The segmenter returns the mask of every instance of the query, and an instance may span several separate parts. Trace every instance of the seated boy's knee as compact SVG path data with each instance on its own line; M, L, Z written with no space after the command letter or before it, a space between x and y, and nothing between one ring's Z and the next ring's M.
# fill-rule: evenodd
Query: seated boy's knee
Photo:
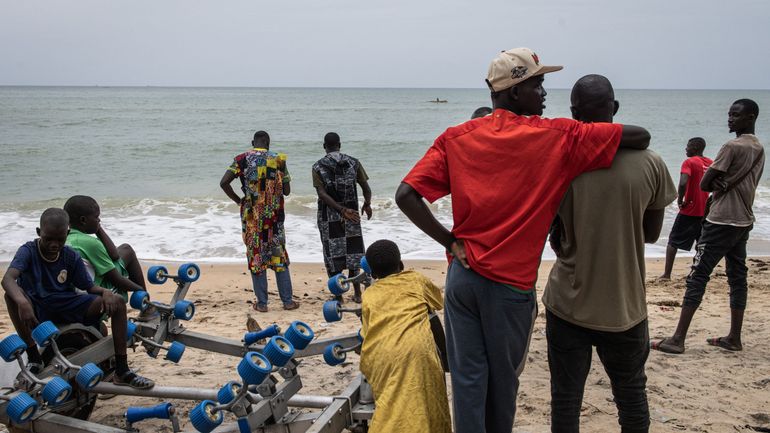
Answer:
M125 243L118 246L118 252L121 258L125 260L130 259L136 258L136 254L133 248L130 244Z

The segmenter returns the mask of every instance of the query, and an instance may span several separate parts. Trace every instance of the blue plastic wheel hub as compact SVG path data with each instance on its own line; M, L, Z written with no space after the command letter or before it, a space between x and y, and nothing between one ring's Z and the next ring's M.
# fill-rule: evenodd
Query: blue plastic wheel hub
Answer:
M313 339L314 337L314 333L310 326L303 322L299 321L293 321L283 336L293 345L296 350L304 350Z
M194 282L198 280L200 276L200 268L194 263L187 263L180 266L178 270L178 274L177 278L181 281L186 283L190 283Z
M237 370L243 381L247 386L252 384L256 385L260 384L272 371L272 365L268 359L263 354L256 352L248 352L240 362L237 368Z

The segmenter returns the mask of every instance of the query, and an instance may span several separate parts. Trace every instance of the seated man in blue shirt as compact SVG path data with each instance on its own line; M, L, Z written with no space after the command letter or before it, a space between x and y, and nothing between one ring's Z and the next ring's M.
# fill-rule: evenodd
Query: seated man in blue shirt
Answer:
M65 245L69 227L69 217L63 209L49 208L43 212L37 232L39 239L27 242L19 248L2 280L9 315L20 336L27 343L28 362L42 365L42 358L31 336L31 330L40 322L49 320L57 324L78 323L98 327L103 313L111 318L116 367L113 383L143 389L154 387L154 382L131 371L128 366L126 353L127 327L126 307L122 297L94 284L79 254Z

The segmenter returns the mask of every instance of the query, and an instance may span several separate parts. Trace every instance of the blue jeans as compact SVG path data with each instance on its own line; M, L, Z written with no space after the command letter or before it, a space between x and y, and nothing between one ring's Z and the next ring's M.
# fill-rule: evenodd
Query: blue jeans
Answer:
M279 295L284 305L288 305L292 303L292 285L288 266L286 266L285 271L275 272L276 283L277 283ZM267 280L267 274L266 271L258 274L251 273L253 288L259 306L266 306L268 302L268 296L267 289L268 285Z
M452 384L455 433L511 433L516 409L516 400L519 383L518 377L523 369L528 350L529 341L537 311L534 289L527 293L518 292L505 285L488 279L469 269L465 269L455 259L448 270L445 294L445 315L448 358Z

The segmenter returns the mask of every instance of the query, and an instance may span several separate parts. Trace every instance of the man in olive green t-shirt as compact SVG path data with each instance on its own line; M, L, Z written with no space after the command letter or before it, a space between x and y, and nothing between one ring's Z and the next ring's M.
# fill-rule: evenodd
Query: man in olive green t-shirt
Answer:
M660 233L665 207L675 199L676 191L668 170L660 156L651 151L631 151L619 150L611 168L582 174L573 181L560 206L558 232L552 231L552 244L558 257L551 271L543 297L546 313L549 369L551 374L551 410L552 432L578 432L583 391L591 363L592 346L596 346L600 358L610 379L623 431L646 431L649 427L649 411L645 392L646 380L644 368L649 351L645 285L644 242L655 242ZM571 97L573 118L585 122L610 122L618 107L610 82L604 76L590 75L580 79L574 86Z

